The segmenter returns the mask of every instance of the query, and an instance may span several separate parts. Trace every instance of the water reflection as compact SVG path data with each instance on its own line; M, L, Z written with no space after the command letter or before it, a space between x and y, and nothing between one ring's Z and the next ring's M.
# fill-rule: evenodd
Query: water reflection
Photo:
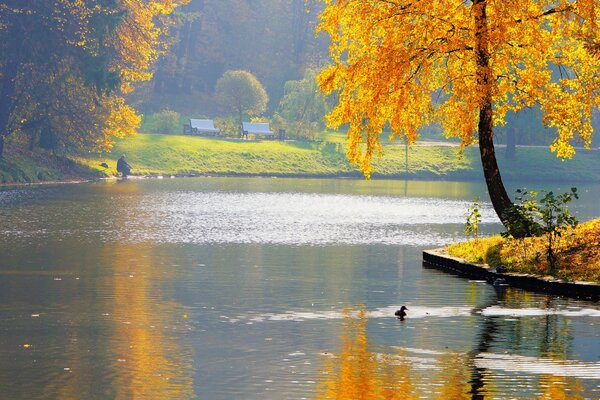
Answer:
M107 311L114 323L110 337L109 347L114 358L108 361L118 383L115 397L133 398L187 399L193 397L193 376L192 355L189 349L182 348L186 343L180 339L190 330L187 312L180 304L161 298L161 284L157 279L170 279L169 270L156 270L150 246L133 246L125 244L104 247L102 258L115 260L112 266L112 293L106 297L113 299L107 305Z
M97 398L206 398L224 400L239 398L300 399L313 396L318 385L319 398L368 395L379 398L538 398L556 396L600 398L600 310L597 304L512 290L497 292L484 282L472 282L421 266L421 249L462 236L465 208L482 187L472 183L203 178L0 190L0 397L12 399ZM411 312L402 324L392 314L404 303ZM500 229L490 216L484 228ZM587 210L597 210L598 202L588 201ZM353 304L365 304L350 310L352 317L343 309Z
M188 399L194 397L193 377L194 373L192 348L183 339L190 329L185 307L167 297L162 288L164 282L174 278L174 274L160 268L163 255L156 255L156 250L148 246L133 246L119 243L111 245L81 246L78 250L86 256L81 259L80 269L65 270L44 271L52 261L33 254L29 259L40 271L25 266L19 273L4 273L0 275L0 318L2 329L0 333L0 398L17 399L143 398L152 399ZM63 252L73 250L59 246L51 251L54 259L65 260Z
M324 367L315 399L475 399L498 398L577 399L597 396L600 376L600 362L569 360L569 344L573 342L568 322L548 316L536 323L534 338L538 343L526 346L525 350L535 357L512 354L506 351L498 352L498 348L512 347L514 341L526 336L516 335L500 316L483 318L472 350L464 352L454 351L443 345L444 333L438 332L437 336L442 342L428 349L378 345L369 334L368 323L377 317L377 313L367 311L363 304L354 309L344 311L339 351L334 353L322 353ZM406 330L405 321L398 323L399 335ZM520 293L508 294L508 302L512 302ZM523 326L531 325L531 320L522 318Z
M368 320L364 306L361 306L358 312L347 312L343 323L340 352L333 354L324 354L327 358L315 399L380 399L384 400L399 399L437 398L444 399L465 399L470 398L468 385L466 384L469 374L466 356L451 352L441 352L397 347L391 352L378 352L373 344L369 342L367 331Z

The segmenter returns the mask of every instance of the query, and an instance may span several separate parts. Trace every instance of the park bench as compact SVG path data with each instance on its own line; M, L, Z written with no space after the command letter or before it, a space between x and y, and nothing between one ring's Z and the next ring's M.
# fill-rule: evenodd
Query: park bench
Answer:
M275 134L270 128L268 123L262 123L242 122L242 130L243 134L247 139L249 134L252 134L256 136L266 136L271 139L274 139Z
M220 130L217 128L215 128L213 120L205 119L189 119L189 124L184 126L184 135L200 135L207 134L216 135L220 134Z

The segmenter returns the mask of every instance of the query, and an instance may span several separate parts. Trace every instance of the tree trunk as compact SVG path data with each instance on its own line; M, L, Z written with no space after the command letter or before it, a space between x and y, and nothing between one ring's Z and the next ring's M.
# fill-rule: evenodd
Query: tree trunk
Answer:
M0 159L4 158L3 157L4 146L5 140L4 136L0 135Z
M487 0L473 0L473 7L475 22L475 48L477 67L478 90L481 96L479 107L478 133L479 137L479 147L483 170L489 195L494 209L503 224L513 236L520 237L524 236L520 229L512 209L513 204L507 193L502 180L496 158L493 137L493 116L492 93L493 78L490 66L490 56L488 46L489 36L486 11Z
M503 183L497 162L493 140L492 108L491 101L489 103L482 105L479 114L479 122L478 126L479 138L479 147L483 170L489 195L495 211L505 227L510 228L511 219L509 211L511 210L513 204L506 191Z

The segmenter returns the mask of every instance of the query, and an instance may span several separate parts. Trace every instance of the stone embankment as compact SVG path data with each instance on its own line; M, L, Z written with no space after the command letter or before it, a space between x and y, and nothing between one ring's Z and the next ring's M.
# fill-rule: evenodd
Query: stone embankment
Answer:
M499 271L485 264L473 264L459 258L451 256L445 253L443 249L436 249L423 251L423 261L426 266L432 267L471 279L484 280L493 285L499 287L514 287L532 291L541 292L594 301L600 301L600 285L595 283L585 282L569 282L549 277L541 277L530 275Z

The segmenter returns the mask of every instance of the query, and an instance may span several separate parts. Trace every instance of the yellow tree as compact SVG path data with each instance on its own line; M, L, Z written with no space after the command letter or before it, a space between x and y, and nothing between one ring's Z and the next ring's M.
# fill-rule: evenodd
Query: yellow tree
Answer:
M427 1L395 0L325 0L326 6L318 29L331 36L330 55L334 63L323 70L318 79L325 94L337 91L339 98L338 104L328 116L328 123L334 127L348 125L348 156L368 176L372 173L371 159L374 154L382 154L379 136L387 125L391 128L391 137L401 137L412 143L417 139L419 127L439 120L447 136L460 138L463 147L478 141L484 174L493 207L506 227L515 222L515 216L510 213L512 202L505 190L495 156L493 126L503 124L506 113L539 104L545 125L556 128L557 136L550 148L560 158L570 158L574 153L574 141L589 147L593 130L590 121L592 110L599 106L600 38L597 27L600 16L600 0L435 0Z

